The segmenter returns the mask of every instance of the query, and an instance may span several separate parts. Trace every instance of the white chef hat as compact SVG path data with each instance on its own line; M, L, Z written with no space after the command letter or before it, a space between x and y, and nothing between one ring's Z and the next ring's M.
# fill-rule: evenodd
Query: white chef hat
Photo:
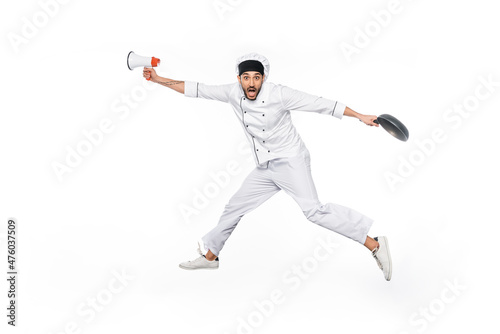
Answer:
M270 68L270 66L269 62L267 58L259 54L255 53L251 53L243 55L236 60L236 65L235 67L237 75L239 75L239 67L240 63L241 63L248 60L254 60L258 61L263 64L264 70L264 81L266 81L268 77Z

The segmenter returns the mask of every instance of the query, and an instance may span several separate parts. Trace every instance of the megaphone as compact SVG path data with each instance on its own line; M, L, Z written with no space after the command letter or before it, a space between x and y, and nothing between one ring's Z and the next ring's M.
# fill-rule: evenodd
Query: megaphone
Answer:
M127 65L130 70L133 70L134 68L141 67L146 67L150 68L152 67L156 67L161 64L160 63L160 59L154 57L150 57L140 56L136 54L132 51L130 51L127 57ZM146 79L149 80L151 79Z

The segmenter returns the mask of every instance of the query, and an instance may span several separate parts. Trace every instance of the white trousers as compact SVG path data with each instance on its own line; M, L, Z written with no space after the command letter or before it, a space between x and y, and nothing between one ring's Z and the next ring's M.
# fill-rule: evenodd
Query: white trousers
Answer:
M303 153L291 158L282 158L270 160L265 167L257 166L246 178L240 188L227 203L218 223L212 230L202 237L205 251L210 250L214 255L218 256L225 243L243 216L256 208L282 189L295 200L308 220L314 223L352 239L362 244L366 241L367 234L372 224L373 220L354 210L337 204L330 203L322 204L319 200L311 174L310 157L307 148Z

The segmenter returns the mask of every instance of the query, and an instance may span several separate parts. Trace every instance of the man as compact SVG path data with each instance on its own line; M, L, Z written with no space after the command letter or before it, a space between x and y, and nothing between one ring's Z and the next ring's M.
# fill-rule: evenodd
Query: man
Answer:
M246 136L250 143L257 167L247 176L240 188L229 201L217 225L202 238L204 252L198 247L201 256L194 260L181 263L180 267L184 269L217 269L219 265L219 253L242 217L256 208L280 190L284 190L288 194L298 203L307 219L314 223L359 242L369 249L383 273L386 280L391 280L392 268L390 254L386 237L371 238L367 234L372 224L373 220L352 209L332 203L322 204L319 200L311 174L309 152L291 121L290 110L310 111L329 115L341 119L344 115L357 118L369 126L378 126L374 121L376 116L359 114L341 103L294 90L288 87L267 82L270 66L268 60L262 55L251 53L237 59L236 66L238 83L214 86L196 82L178 81L161 77L151 68L145 68L143 72L144 77L187 96L216 100L230 104L240 121Z

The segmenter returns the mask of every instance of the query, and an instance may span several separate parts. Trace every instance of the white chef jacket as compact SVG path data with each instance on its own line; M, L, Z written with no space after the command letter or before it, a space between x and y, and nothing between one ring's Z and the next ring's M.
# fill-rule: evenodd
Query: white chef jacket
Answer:
M339 102L312 95L281 85L264 82L256 99L252 100L247 99L239 82L222 85L208 85L196 82L185 81L184 96L209 99L229 103L237 116L251 145L256 165L263 166L270 160L277 158L292 157L296 156L307 149L291 120L290 110L310 111L333 116L342 119L346 106Z

